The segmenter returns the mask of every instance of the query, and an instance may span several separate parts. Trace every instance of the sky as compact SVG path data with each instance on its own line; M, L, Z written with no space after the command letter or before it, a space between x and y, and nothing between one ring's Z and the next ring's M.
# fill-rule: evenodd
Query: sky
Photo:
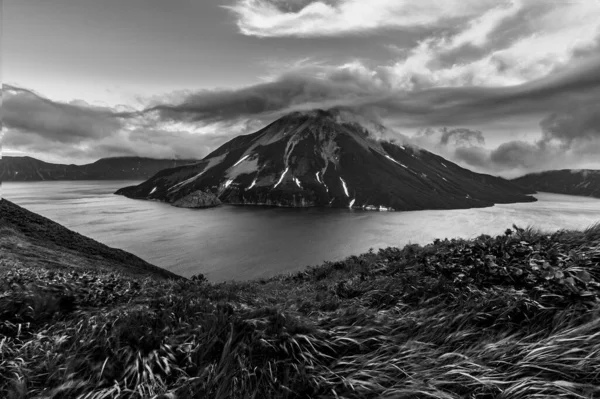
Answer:
M600 0L161 0L4 0L2 12L3 155L29 155L49 162L82 164L102 157L138 155L165 158L200 158L237 135L251 133L291 111L319 108L342 108L385 124L402 140L425 148L473 170L509 177L549 169L600 167Z

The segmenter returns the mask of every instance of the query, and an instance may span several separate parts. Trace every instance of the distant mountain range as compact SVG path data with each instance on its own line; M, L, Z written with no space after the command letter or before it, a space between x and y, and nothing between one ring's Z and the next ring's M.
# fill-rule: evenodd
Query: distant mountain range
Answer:
M537 191L548 192L572 195L587 196L600 198L600 170L572 170L566 169L564 170L556 170L530 174L511 180L515 183L531 191Z
M47 163L30 157L1 157L0 162L0 181L32 181L55 180L140 180L149 178L161 170L193 163L193 160L180 160L158 159L135 157L126 157L104 158L90 164L80 165L71 165Z
M266 205L294 207L324 206L378 210L452 209L490 206L496 203L529 202L536 199L526 195L526 190L502 178L472 172L423 149L412 146L396 144L385 140L388 130L383 126L339 110L314 110L286 115L256 133L236 137L193 165L180 166L162 171L140 185L120 189L116 193L133 198L160 200L177 206L192 207L212 206L220 203L247 205Z

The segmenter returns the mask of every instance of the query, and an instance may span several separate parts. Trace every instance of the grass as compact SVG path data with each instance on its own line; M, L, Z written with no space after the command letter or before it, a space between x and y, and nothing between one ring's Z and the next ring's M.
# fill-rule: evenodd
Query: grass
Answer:
M4 272L3 268L7 264L17 263L57 269L75 268L111 271L116 271L133 277L140 278L147 276L166 279L180 277L175 274L150 264L143 260L125 251L109 247L94 240L66 228L42 216L29 211L9 201L0 198L0 265L0 277Z
M582 231L562 231L551 234L516 227L497 237L482 236L473 240L439 240L427 246L410 245L403 248L388 248L311 268L302 272L258 281L210 284L201 277L190 280L141 279L109 272L74 269L54 270L4 265L0 293L0 397L13 398L379 398L600 398L600 225Z

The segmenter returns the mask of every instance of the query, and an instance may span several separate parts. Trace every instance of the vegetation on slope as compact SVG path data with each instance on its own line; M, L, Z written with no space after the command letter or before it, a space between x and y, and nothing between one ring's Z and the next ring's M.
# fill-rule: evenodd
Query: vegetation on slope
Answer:
M581 232L560 232L549 234L515 228L498 237L482 236L473 240L442 240L423 247L417 245L379 250L274 279L239 283L210 284L200 277L190 280L137 279L107 272L72 270L59 271L15 266L3 268L0 302L0 382L0 396L10 398L147 398L313 398L317 397L362 398L549 398L600 398L600 225Z
M180 278L176 274L148 263L140 258L122 250L109 247L92 239L70 230L51 220L27 210L4 199L0 199L0 255L0 272L8 263L37 267L62 268L71 266L81 268L103 269L107 271L118 271L128 275L145 276L150 275L161 278Z

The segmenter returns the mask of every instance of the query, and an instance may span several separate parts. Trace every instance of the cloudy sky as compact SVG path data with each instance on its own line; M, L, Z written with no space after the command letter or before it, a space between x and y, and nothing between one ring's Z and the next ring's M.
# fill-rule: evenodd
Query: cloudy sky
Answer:
M136 155L159 157L200 158L234 136L252 132L288 112L303 109L341 107L379 121L413 142L474 170L508 176L546 169L600 167L600 0L126 0L5 0L3 10L3 151L5 155L29 155L52 162L83 163L107 156Z

